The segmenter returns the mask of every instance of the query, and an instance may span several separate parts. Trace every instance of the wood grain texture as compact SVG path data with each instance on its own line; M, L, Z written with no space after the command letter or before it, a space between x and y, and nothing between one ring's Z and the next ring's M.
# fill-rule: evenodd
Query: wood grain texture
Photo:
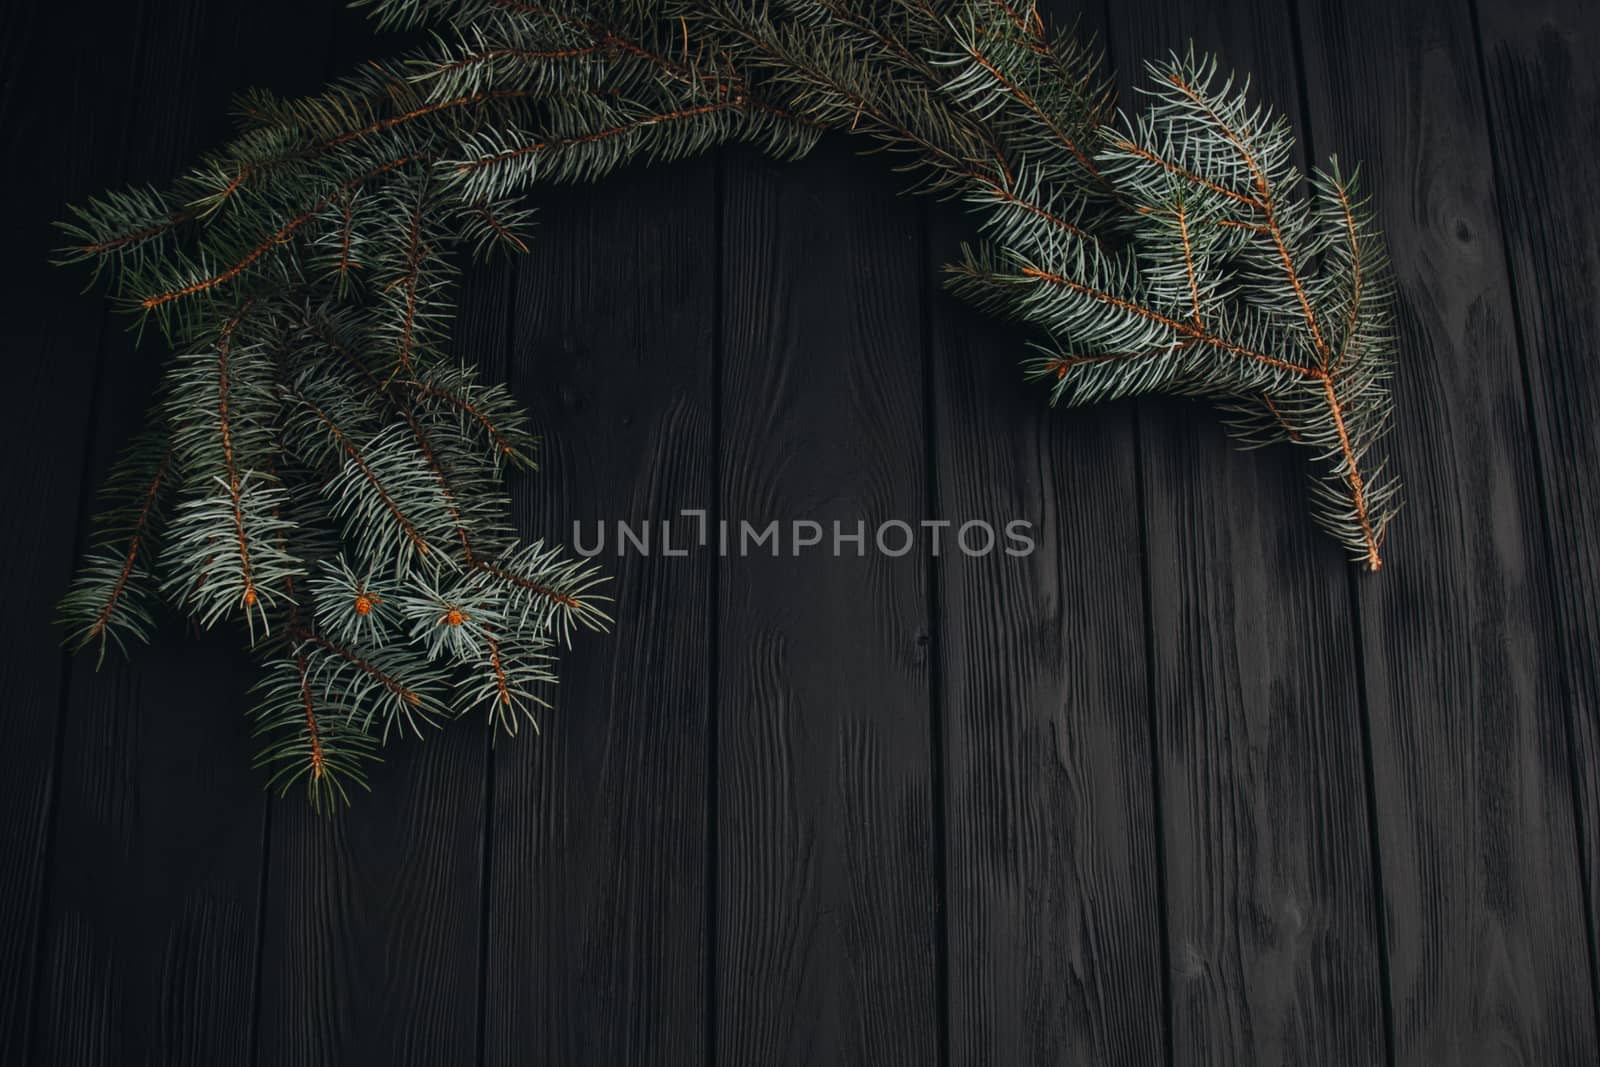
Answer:
M481 965L484 794L487 769L486 722L475 716L418 739L400 739L386 747L371 776L371 795L357 794L348 810L318 815L298 789L273 802L268 835L255 1055L262 1066L361 1063L433 1065L474 1062L478 1050ZM501 271L476 270L464 279L452 348L465 362L494 361L502 350L509 310ZM341 73L369 56L390 54L401 45L392 38L375 38L361 18L345 14L334 25L333 67Z
M65 5L6 5L0 12L0 61L8 87L0 96L0 144L9 160L27 161L0 172L0 191L11 206L0 225L0 275L14 313L0 318L0 349L9 354L8 391L19 400L0 433L0 465L9 504L0 511L0 587L6 591L7 609L0 613L0 691L5 694L4 730L0 738L0 942L0 1062L26 1063L39 973L38 958L56 783L56 758L64 679L59 630L51 624L55 604L69 580L78 530L82 476L89 443L95 371L105 317L101 305L80 293L84 279L46 266L60 235L48 225L68 201L79 200L124 177L130 99L126 91L138 69L138 10L118 8L90 26L78 27ZM56 95L44 109L16 86L54 85ZM78 46L65 56L53 48L69 34Z
M1162 398L1139 403L1148 538L1159 775L1165 846L1175 1062L1181 1063L1378 1062L1384 1054L1381 974L1361 742L1360 667L1355 650L1346 560L1309 518L1305 457L1286 447L1241 454L1229 444L1217 418L1200 404ZM1109 35L1124 87L1145 81L1136 57L1159 57L1194 46L1219 55L1225 67L1249 71L1256 96L1299 123L1299 101L1289 11L1276 1L1209 6L1161 0L1112 5Z
M264 916L257 1054L262 1065L368 1062L391 1064L471 1063L477 1054L484 749L481 722L458 722L424 741L389 746L383 766L371 776L374 796L358 798L351 810L332 816L314 814L298 793L273 803Z
M951 1064L1156 1063L1164 1056L1165 1006L1159 842L1152 792L1140 520L1132 403L1052 412L1040 387L1025 381L1018 365L1027 353L1014 325L993 322L936 291L929 306L937 514L951 522L1027 520L1038 547L1030 556L965 556L947 534L938 565L938 641L944 735ZM932 214L930 270L945 262L971 234L971 218L943 206Z
M947 851L952 1063L1156 1062L1163 1055L1165 1020L1158 839L1151 790L1138 505L1135 488L1131 404L1092 413L1044 413L1039 395L1021 384L1015 340L999 327L947 312L934 317L940 516L956 520L1026 518L1039 545L1030 558L944 556L940 569L941 671L947 759Z
M919 548L894 559L867 545L865 556L832 557L832 522L851 534L862 521L869 539L889 519L915 524L928 515L924 463L919 216L914 206L896 198L885 170L828 142L804 162L787 166L739 153L730 158L725 184L722 508L735 548L719 572L717 879L718 1059L731 1064L935 1063L941 1045L938 891L934 845L926 558ZM739 522L785 524L783 556L738 553ZM826 544L793 557L787 525L798 518L822 523Z
M579 634L561 662L561 680L539 734L500 744L495 751L486 1014L487 1063L511 1066L534 1061L599 1065L704 1061L706 1022L707 737L711 560L703 551L684 558L661 553L660 523L672 520L674 545L684 547L697 525L676 515L681 508L708 507L714 487L713 446L716 194L714 162L701 160L661 170L622 175L594 188L541 190L533 253L519 264L511 378L541 437L540 470L516 485L521 530L571 546L575 521L593 548L599 523L608 524L603 556L621 624L613 635ZM616 555L617 522L651 525L651 554Z
M1600 409L1600 377L1592 366L1600 344L1600 208L1593 196L1600 174L1593 146L1600 142L1600 80L1593 65L1600 52L1600 5L1574 0L1550 0L1544 3L1484 3L1479 6L1479 25L1501 215L1531 396L1531 430L1543 479L1548 527L1554 550L1554 602L1561 660L1566 667L1575 784L1579 793L1580 850L1585 869L1592 973L1600 956L1595 909L1600 897L1600 580L1600 497L1594 492L1600 460L1600 432L1593 414Z
M1597 1055L1565 729L1559 647L1527 416L1468 8L1456 3L1319 2L1305 5L1307 78L1317 145L1366 160L1368 188L1376 199L1401 291L1394 452L1407 484L1408 506L1391 539L1390 564L1378 580L1360 582L1397 1063L1593 1063Z

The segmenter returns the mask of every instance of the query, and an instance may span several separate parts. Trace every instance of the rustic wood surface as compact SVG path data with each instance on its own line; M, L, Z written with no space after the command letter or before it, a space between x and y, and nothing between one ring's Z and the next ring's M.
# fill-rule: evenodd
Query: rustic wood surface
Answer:
M1022 339L943 294L937 270L970 231L957 208L898 197L896 176L836 139L793 166L738 151L540 195L533 255L468 275L457 350L513 386L545 438L540 470L511 487L524 533L569 541L574 521L671 521L676 544L698 533L685 507L732 521L735 553L614 558L617 632L578 640L540 734L494 742L469 723L391 753L354 809L329 819L264 793L248 770L247 661L228 634L166 636L131 665L65 658L48 623L83 537L94 486L139 418L160 357L47 260L61 204L128 181L160 181L226 132L226 94L251 84L300 93L361 58L394 50L351 13L311 0L252 7L170 0L94 10L35 2L0 11L3 272L12 394L3 448L0 788L0 1064L222 1064L1592 1064L1600 1061L1595 904L1600 884L1600 252L1600 6L1589 0L1260 0L1049 5L1105 44L1125 92L1141 58L1195 44L1216 51L1301 128L1306 159L1364 160L1402 292L1394 456L1409 489L1379 576L1356 574L1306 518L1304 473L1292 452L1236 453L1202 404L1154 399L1054 413L1016 371ZM738 520L908 521L1030 519L1039 550L1023 559L940 555L738 555Z
M1360 674L1351 622L1350 566L1335 545L1308 524L1284 520L1306 513L1307 479L1298 457L1282 450L1242 454L1229 444L1218 421L1193 402L1158 397L1139 404L1153 677L1154 751L1164 834L1173 1063L1223 1066L1293 1062L1372 1063L1384 1053L1371 858L1360 748ZM1292 8L1269 0L1206 6L1177 0L1134 0L1112 5L1106 36L1124 99L1144 78L1140 61L1195 46L1252 75L1252 87L1298 123L1300 111Z

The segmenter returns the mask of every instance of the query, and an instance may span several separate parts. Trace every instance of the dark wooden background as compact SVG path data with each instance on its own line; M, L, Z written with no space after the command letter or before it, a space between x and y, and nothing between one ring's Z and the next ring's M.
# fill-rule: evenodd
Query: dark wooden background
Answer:
M941 294L936 268L967 231L955 210L897 197L894 176L834 141L797 166L740 151L544 194L536 249L513 269L475 273L466 289L460 351L510 381L548 437L543 473L515 486L524 530L565 539L575 518L661 519L689 506L736 518L1029 518L1041 537L1031 559L622 559L617 632L578 642L541 737L494 745L474 723L391 753L369 796L335 819L266 795L248 768L247 664L234 634L168 639L127 667L64 659L49 619L81 542L91 491L139 415L160 357L45 259L63 203L124 183L164 180L226 131L226 93L253 83L301 93L358 59L394 48L325 0L148 0L110 5L30 3L0 7L5 502L0 559L0 1062L7 1064L1254 1064L1595 1064L1597 1053L1595 898L1600 888L1600 490L1600 10L1585 0L1122 1L1077 12L1123 70L1190 39L1219 52L1301 125L1308 154L1366 160L1403 294L1394 455L1409 489L1381 576L1358 575L1308 520L1298 455L1234 452L1204 407L1163 399L1051 414L1018 374L1019 339Z

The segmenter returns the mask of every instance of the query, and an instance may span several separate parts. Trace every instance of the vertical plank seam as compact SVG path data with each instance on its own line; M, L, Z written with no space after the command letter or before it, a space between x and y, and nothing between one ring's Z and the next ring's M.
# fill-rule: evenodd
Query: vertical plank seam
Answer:
M256 1067L260 1057L260 1030L264 948L267 923L267 905L269 897L269 884L271 833L271 817L275 800L268 794L263 805L261 828L261 854L256 911L254 958L252 968L247 1056L248 1067Z
M1131 417L1143 612L1150 775L1152 806L1154 865L1156 875L1159 957L1161 972L1163 1062L1169 1067L1175 1063L1173 981L1163 785L1160 752L1160 720L1157 697L1156 642L1140 411L1142 406L1136 400Z
M1363 639L1364 631L1359 580L1354 568L1346 568L1346 587L1350 613L1351 638L1356 674L1358 725L1362 757L1362 772L1371 876L1372 918L1377 952L1380 1011L1382 1020L1385 1063L1391 1067L1397 1062L1391 967L1387 931L1387 915L1378 813L1376 776L1372 740L1369 682ZM1305 166L1308 171L1316 164L1304 28L1299 0L1286 0L1293 47L1292 59L1297 81L1299 112Z
M485 731L484 748L485 752L482 797L478 950L478 990L476 1014L475 1062L481 1067L487 1062L487 1026L490 914L492 895L493 826L494 802L494 728L492 724Z
M71 681L72 653L63 647L59 654L58 684L49 776L46 783L38 887L38 902L32 939L32 973L20 1012L24 1032L20 1044L30 1062L38 1062L38 1012L42 1010L41 991L45 967L45 935L51 913L49 888L56 850L56 831L60 805ZM111 310L102 304L95 351L77 494L77 518L75 523L70 566L74 571L86 547L95 496L91 479L101 403L101 391L107 359ZM146 21L151 14L142 2L136 12L127 114L128 120L118 132L121 137L119 178L125 181L131 168L133 118L138 114L139 83L148 35Z
M1363 617L1359 592L1359 576L1352 567L1346 578L1354 631L1353 650L1359 681L1358 689L1359 731L1362 755L1364 801L1366 806L1371 867L1372 912L1377 938L1381 1014L1384 1028L1385 1062L1391 1067L1396 1063L1397 1045L1394 1016L1392 978L1388 947L1388 924L1378 812L1376 776L1372 740L1370 705L1366 682L1366 659L1363 639Z
M718 857L720 845L718 818L719 780L720 621L721 557L715 553L708 569L707 658L707 698L705 756L705 903L704 930L705 954L703 1055L706 1067L716 1067L718 1052L718 948L719 906ZM711 364L709 511L705 533L708 543L721 528L723 504L721 495L723 414L722 407L725 338L723 320L725 305L723 290L726 283L725 229L726 195L726 149L713 155L713 270Z
M951 1060L950 924L945 736L943 698L943 625L939 557L930 550L925 562L926 673L929 705L930 849L935 885L935 948L939 1065L947 1067ZM927 519L941 518L937 440L931 285L925 274L919 287L919 342L921 346L925 491L924 510ZM931 261L930 214L926 201L918 201L919 272L926 272Z
M1557 558L1542 446L1530 370L1532 358L1524 324L1524 298L1511 248L1506 209L1508 200L1496 134L1497 126L1491 100L1488 64L1478 0L1467 3L1479 81L1497 220L1512 311L1512 324L1518 352L1526 418L1544 551L1548 564L1546 588L1551 608L1557 600L1554 579ZM1581 792L1577 750L1576 703L1565 657L1557 680L1565 696L1566 714L1562 717L1567 759L1569 796L1573 809L1573 826L1578 863L1578 880L1583 909L1591 989L1590 1003L1595 1037L1600 1041L1600 961L1597 957L1597 923L1590 874L1595 857L1589 855L1585 842L1586 821Z
M482 817L481 872L478 961L479 983L477 1012L476 1063L481 1067L487 1063L487 1045L489 974L489 943L492 895L495 785L494 729L492 723L486 731ZM518 267L513 265L506 270L504 301L504 318L505 388L514 395L513 380L515 368L512 355L516 350Z
M1144 403L1136 398L1132 403L1131 424L1145 658L1148 748L1151 791L1154 865L1156 877L1157 915L1162 1015L1161 1028L1163 1063L1168 1067L1175 1063L1174 1026L1175 1022L1163 784L1160 761L1160 738L1157 685L1156 641L1146 491L1140 414ZM1104 29L1103 55L1113 57L1112 25L1117 0L1105 0L1100 14Z

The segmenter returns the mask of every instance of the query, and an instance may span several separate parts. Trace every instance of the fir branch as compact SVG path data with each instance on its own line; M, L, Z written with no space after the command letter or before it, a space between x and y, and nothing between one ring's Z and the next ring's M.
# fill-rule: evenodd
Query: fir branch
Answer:
M566 560L558 547L545 547L541 541L524 546L511 545L494 558L474 560L473 568L488 584L499 585L505 615L516 619L519 628L553 632L564 644L570 645L573 626L599 631L613 621L602 606L610 600L594 591L607 580L595 567L581 560Z
M371 452L383 451L384 445L376 442L368 446L368 457L364 455L341 426L322 408L298 389L291 389L290 395L304 405L314 418L322 424L346 460L349 475L344 477L344 484L359 482L373 495L388 519L398 528L399 539L419 556L426 556L431 550L429 543L419 530L417 525L397 503L393 492L375 470ZM358 513L351 507L353 521L366 524L371 513ZM369 559L383 554L371 547L364 553ZM351 499L348 495L330 493L340 500ZM409 552L400 558L409 558Z
M157 596L150 561L153 556L154 534L163 517L161 504L170 487L173 459L171 448L157 432L146 432L130 447L113 472L103 497L111 506L101 514L90 552L59 608L59 620L68 628L67 643L76 651L95 643L98 647L96 665L103 664L107 642L114 642L126 655L128 638L148 644L155 627L154 602Z
M356 724L351 708L324 687L315 685L312 652L304 647L269 661L257 690L259 697L254 713L255 734L262 746L255 765L267 772L269 785L284 794L297 783L304 782L311 805L318 809L349 801L348 785L366 787L365 764L375 758L379 742Z
M486 709L493 725L508 736L516 736L522 723L527 722L537 734L539 729L535 712L537 708L548 707L548 703L540 694L557 680L551 666L555 659L548 653L549 643L541 639L523 643L487 630L484 635L484 654L463 675L457 698L458 704L467 709Z
M507 466L531 467L534 444L517 401L449 358L459 252L527 252L530 213L520 198L536 183L594 181L627 164L680 159L739 141L783 159L805 155L825 130L861 137L909 176L911 190L961 199L981 239L949 271L952 290L1034 331L1024 370L1068 405L1157 391L1210 397L1242 444L1294 443L1311 456L1314 515L1373 571L1400 493L1378 452L1393 412L1387 386L1395 347L1383 244L1352 176L1334 164L1302 181L1288 124L1257 104L1211 60L1190 54L1151 66L1139 106L1115 113L1099 56L1067 35L1051 35L1033 4L1008 0L808 0L588 3L565 0L372 0L381 25L447 24L444 35L399 60L368 64L303 101L246 95L240 134L169 187L108 194L75 211L61 260L91 262L133 312L155 319L178 350L152 430L114 477L116 501L60 609L74 645L150 639L158 591L203 625L239 615L267 658L256 715L263 766L278 787L305 782L314 805L345 797L384 742L478 708L509 733L544 703L558 645L610 623L598 570L552 546L517 539L503 482Z
M137 301L143 311L153 311L175 301L194 296L227 284L245 273L253 264L286 243L322 209L355 191L364 184L398 169L427 158L420 155L409 155L386 161L339 186L337 190L318 199L307 209L290 219L220 271L200 274L181 285L141 296Z

